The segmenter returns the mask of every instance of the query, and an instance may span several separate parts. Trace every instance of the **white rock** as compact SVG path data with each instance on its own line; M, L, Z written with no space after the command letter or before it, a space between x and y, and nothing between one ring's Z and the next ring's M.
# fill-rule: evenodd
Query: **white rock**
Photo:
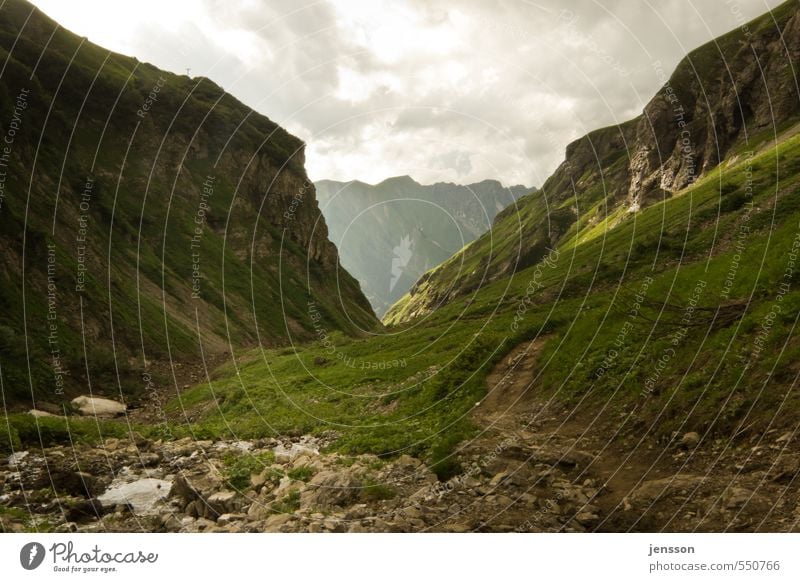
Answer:
M281 444L275 447L273 450L277 463L286 463L291 462L296 458L302 455L318 455L320 451L316 447L299 443L292 443L288 448Z
M150 515L156 513L155 509L158 503L169 495L172 485L169 481L151 478L146 478L127 483L112 484L98 499L106 507L122 504L130 504L133 508L134 513L141 515Z
M103 398L84 396L75 397L72 402L78 409L79 413L86 416L112 417L124 414L126 411L126 406L119 402L112 400Z
M30 454L29 451L19 451L14 453L8 457L8 464L12 466L16 466L22 461Z
M37 417L52 417L56 415L54 415L45 411L38 410L36 409L32 409L27 412L32 416Z

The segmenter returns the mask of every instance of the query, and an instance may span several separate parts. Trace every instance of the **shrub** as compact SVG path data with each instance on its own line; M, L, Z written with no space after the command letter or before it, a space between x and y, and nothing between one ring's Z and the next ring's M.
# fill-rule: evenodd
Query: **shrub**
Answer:
M307 482L314 475L315 471L312 467L306 466L302 466L291 469L286 473L291 479L299 481Z
M250 479L252 474L261 472L262 470L275 462L275 457L271 450L257 455L252 455L230 456L224 459L227 469L225 479L227 485L233 489L240 490L247 488L250 483Z

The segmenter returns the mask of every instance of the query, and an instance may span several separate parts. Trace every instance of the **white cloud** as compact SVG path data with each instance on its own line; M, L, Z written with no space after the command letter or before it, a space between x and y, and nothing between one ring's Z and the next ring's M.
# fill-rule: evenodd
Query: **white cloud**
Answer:
M625 120L637 114L660 85L651 63L659 59L668 71L689 50L778 4L778 0L739 0L735 3L693 2L689 0L575 0L566 12L558 0L334 0L197 0L113 2L106 0L34 0L35 4L66 27L106 47L177 72L209 76L253 108L269 116L308 142L307 164L311 178L358 179L374 183L392 175L409 174L423 182L446 180L466 183L492 177L510 183L540 184L562 159L565 144L592 129Z

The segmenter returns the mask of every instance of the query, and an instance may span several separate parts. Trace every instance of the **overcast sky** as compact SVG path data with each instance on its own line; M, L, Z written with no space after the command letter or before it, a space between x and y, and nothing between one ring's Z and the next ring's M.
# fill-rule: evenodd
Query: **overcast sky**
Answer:
M424 183L451 181L464 184L495 177L505 184L540 185L564 157L565 144L595 128L623 121L637 115L659 86L656 60L669 72L688 51L781 3L775 0L561 0L333 0L139 0L132 2L101 0L33 0L37 6L71 30L103 46L178 73L207 76L254 109L265 114L307 142L307 167L311 179L359 180L374 183L391 176L407 174Z

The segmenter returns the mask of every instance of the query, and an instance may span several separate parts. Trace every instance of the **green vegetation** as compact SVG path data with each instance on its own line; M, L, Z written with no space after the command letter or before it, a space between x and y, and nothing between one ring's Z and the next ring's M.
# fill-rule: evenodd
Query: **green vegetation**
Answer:
M397 490L392 486L377 482L371 478L367 477L363 479L362 487L359 493L360 498L362 502L372 502L393 499L397 494Z
M274 502L270 508L271 511L276 514L293 513L299 509L301 495L298 489L291 489L287 494L280 499Z
M129 426L117 422L71 417L43 417L37 418L30 415L22 414L10 414L0 417L0 453L5 454L18 450L33 449L44 446L79 444L97 444L108 438L126 438L129 434ZM138 426L132 429L146 435L155 429L143 426Z
M289 470L286 475L293 480L305 482L309 481L316 471L312 467L306 466L301 466Z
M275 456L271 451L257 455L251 455L246 453L228 456L225 460L226 467L225 480L228 486L237 490L242 490L248 487L250 484L251 475L259 473L270 466L275 462Z

